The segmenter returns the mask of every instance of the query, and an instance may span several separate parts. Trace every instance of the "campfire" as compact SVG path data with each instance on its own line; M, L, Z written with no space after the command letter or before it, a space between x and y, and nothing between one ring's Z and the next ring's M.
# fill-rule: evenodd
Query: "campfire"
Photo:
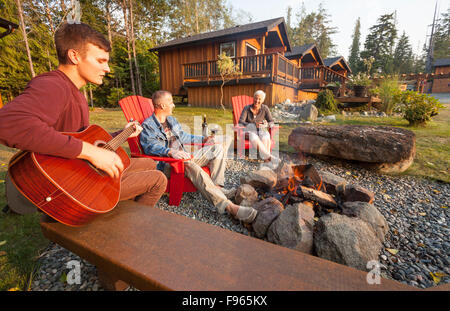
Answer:
M290 175L279 178L279 182L275 188L268 192L264 192L261 196L262 199L272 196L281 202L284 207L291 204L300 203L306 204L314 209L315 214L319 217L330 212L340 212L339 206L333 196L327 193L326 187L319 173L312 164L302 164L300 165L290 165Z
M241 177L241 184L238 188L234 197L235 203L247 206L252 206L258 211L258 215L252 224L247 226L252 235L266 241L323 258L364 270L368 261L376 259L388 228L386 221L373 204L374 194L370 191L356 184L348 183L345 179L324 171L318 171L312 164L290 164L281 162L276 171L269 169L262 169L251 172ZM352 243L348 244L349 240L341 237L352 237Z

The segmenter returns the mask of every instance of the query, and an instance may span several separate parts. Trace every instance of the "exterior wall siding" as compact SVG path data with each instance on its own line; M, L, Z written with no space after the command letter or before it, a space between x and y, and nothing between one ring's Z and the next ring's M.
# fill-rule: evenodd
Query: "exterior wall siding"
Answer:
M258 90L263 90L266 94L266 98L264 103L272 108L275 104L282 103L288 99L292 102L317 98L317 93L300 91L294 88L277 84L248 84L228 86L224 86L224 94L223 103L225 107L230 108L232 107L232 96L245 95L252 96ZM201 87L188 87L188 102L191 106L200 107L215 107L220 108L220 100L221 92L219 86L205 86Z
M435 78L433 80L432 89L432 93L450 93L450 78L445 78L441 79Z

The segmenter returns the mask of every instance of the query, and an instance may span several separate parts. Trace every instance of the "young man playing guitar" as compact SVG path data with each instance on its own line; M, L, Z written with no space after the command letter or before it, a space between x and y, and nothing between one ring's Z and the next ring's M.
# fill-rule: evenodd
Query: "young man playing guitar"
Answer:
M62 134L62 132L78 132L89 126L89 107L86 99L79 90L89 82L100 85L104 77L110 70L108 64L109 58L110 44L101 33L82 23L63 24L55 34L55 42L59 63L57 70L42 74L32 79L22 93L0 110L0 143L10 147L28 151L71 159L83 159L88 161L97 168L107 173L110 177L117 178L124 168L121 158L114 152L99 147L71 136ZM121 181L120 200L133 199L145 205L154 206L166 189L167 181L165 175L156 169L156 164L152 159L144 158L137 159L132 158L129 166L123 173ZM130 122L124 127L135 126L135 132L130 136L137 136L142 129L138 122Z

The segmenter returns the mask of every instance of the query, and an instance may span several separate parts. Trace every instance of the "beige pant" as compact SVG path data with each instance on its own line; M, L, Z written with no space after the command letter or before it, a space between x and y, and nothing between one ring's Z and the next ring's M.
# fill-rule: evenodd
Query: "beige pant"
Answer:
M262 131L262 130L258 132L260 133L252 132L246 132L248 133L248 137L252 145L252 146L256 147L259 150L261 157L265 160L271 157L270 149L271 143L270 133L267 131Z
M224 136L223 143L206 146L194 152L193 159L185 162L185 176L188 177L200 193L222 214L225 212L225 208L231 203L217 186L223 187L225 179L224 175L226 167L226 162L227 152L232 141L231 137ZM208 175L201 167L208 166L210 170L211 176ZM165 169L166 175L170 173L170 166L166 164ZM216 139L221 142L221 136Z

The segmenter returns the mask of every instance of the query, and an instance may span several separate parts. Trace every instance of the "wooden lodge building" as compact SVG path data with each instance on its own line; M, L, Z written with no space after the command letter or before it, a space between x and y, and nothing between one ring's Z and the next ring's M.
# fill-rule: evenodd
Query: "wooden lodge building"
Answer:
M433 64L433 73L435 74L435 78L432 80L431 93L450 93L450 76L449 78L450 70L450 58L445 58L443 59L436 59Z
M149 50L157 53L159 58L160 82L160 88L169 91L174 95L187 96L190 104L194 106L218 107L220 102L220 86L222 82L217 66L218 55L223 52L230 56L239 67L242 73L239 77L226 83L224 87L224 104L231 108L231 97L238 95L252 95L256 90L260 89L266 92L265 104L271 106L289 99L293 101L315 98L318 90L333 81L345 82L347 74L350 70L346 65L340 65L340 61L332 63L331 67L327 67L321 57L317 47L313 44L293 48L290 44L284 17L268 20L172 40Z

